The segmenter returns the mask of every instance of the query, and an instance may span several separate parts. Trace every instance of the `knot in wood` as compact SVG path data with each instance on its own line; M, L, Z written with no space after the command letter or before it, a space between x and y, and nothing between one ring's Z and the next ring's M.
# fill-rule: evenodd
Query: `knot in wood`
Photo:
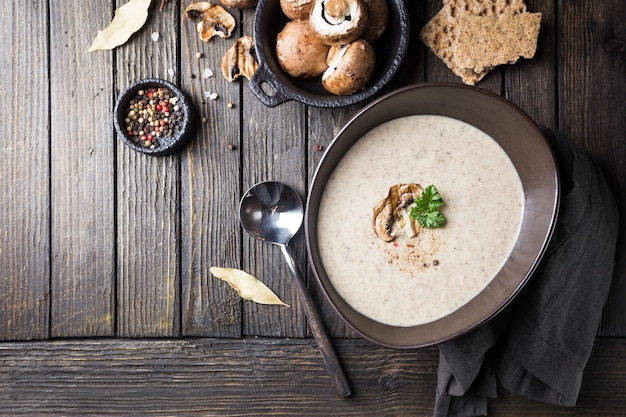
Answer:
M399 382L397 376L397 371L394 369L390 369L385 371L379 376L378 381L379 387L383 393L388 394L394 393L398 391Z
M606 51L610 53L620 53L624 51L626 43L624 40L616 37L606 40L603 46L605 50Z

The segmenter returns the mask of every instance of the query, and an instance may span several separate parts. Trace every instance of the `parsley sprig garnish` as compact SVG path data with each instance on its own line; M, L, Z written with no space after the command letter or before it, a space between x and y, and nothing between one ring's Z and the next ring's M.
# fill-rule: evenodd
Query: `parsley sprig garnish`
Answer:
M438 190L434 185L428 185L423 191L420 197L415 199L414 203L410 208L410 213L411 217L419 222L422 227L429 228L436 228L445 225L446 220L440 210L444 203Z

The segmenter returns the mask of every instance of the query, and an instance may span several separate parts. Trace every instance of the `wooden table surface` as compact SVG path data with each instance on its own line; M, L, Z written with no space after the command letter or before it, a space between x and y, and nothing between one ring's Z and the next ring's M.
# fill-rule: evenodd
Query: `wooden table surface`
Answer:
M169 0L161 11L154 0L146 26L127 43L113 51L86 53L98 29L104 28L123 1L34 0L20 3L3 0L0 18L2 69L0 76L0 296L0 415L282 415L427 416L433 413L438 349L399 351L378 347L359 338L333 313L309 275L310 285L354 390L353 398L337 398L328 378L278 248L251 240L240 228L236 214L241 192L260 180L279 180L292 185L304 196L317 163L335 133L366 103L341 109L319 109L292 102L273 108L265 107L250 91L247 80L229 83L219 73L219 60L238 36L252 33L254 10L232 11L238 21L233 39L200 42L193 24L181 14L190 1ZM477 86L505 96L541 124L561 130L597 159L615 192L622 215L626 214L626 10L622 0L528 0L529 10L544 13L536 58L494 70ZM500 391L500 398L489 403L491 416L626 415L626 233L621 227L613 285L575 409L543 405ZM149 157L132 151L117 138L111 121L114 102L125 85L147 76L171 80L189 93L204 118L189 146L172 157ZM414 82L459 81L419 40L418 31L441 6L441 0L408 1L412 32L407 58L386 92ZM211 276L209 266L237 267L256 275L293 307L281 308L244 302L224 283ZM292 242L300 265L307 265L303 233ZM206 91L218 93L218 99L200 103ZM200 77L206 67L216 72L212 78ZM161 35L156 43L150 37L154 31Z

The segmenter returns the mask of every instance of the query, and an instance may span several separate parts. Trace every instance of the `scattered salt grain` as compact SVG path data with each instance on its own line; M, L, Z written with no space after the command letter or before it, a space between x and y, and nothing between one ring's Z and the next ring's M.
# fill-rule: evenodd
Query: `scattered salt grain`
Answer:
M206 79L209 78L213 77L213 71L209 68L205 68L202 73L202 78Z
M158 32L153 32L151 35L151 37L152 41L157 42L159 40L159 36L160 36Z
M170 76L174 76L175 73L173 69L171 68L168 69L168 73Z

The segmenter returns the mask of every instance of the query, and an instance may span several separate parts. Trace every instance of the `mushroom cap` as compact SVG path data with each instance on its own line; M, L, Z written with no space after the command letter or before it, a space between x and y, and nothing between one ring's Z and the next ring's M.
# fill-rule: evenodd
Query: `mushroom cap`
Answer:
M200 35L201 40L206 42L216 35L222 38L229 38L236 24L234 17L220 5L213 4L208 2L199 2L189 5L185 10L185 14L188 19L192 20L200 18L201 19L197 24L197 30Z
M276 47L277 59L282 68L290 75L297 78L313 78L322 74L327 69L326 58L330 47L324 44L315 34L311 28L308 20L294 20L288 22L280 33L278 33Z
M313 6L313 0L280 0L280 5L283 12L289 19L294 20L299 20L308 19L310 13Z
M243 76L249 80L256 71L258 67L254 51L254 39L250 36L243 36L237 40L233 46L229 49L223 57L221 63L221 67L222 73L227 80L231 82Z
M364 89L366 85L369 81L374 71L376 62L375 53L371 45L366 41L361 38L351 43L339 46L332 46L328 54L327 62L329 67L324 71L322 78L322 83L325 89L330 92L337 95L348 95Z
M389 18L389 9L387 0L364 0L368 8L368 22L361 36L362 38L371 43L381 37L387 26Z
M256 6L258 2L258 0L220 0L221 3L228 7L230 7L242 9L247 8L251 8Z
M330 45L341 45L349 43L359 38L365 29L368 18L368 10L363 0L316 0L309 16L309 20L313 29L322 41Z

